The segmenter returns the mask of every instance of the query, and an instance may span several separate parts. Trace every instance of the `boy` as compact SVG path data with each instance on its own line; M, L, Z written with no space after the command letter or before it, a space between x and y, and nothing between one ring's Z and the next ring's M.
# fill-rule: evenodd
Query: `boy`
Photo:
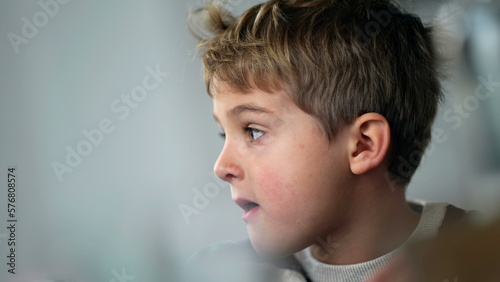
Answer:
M388 0L272 0L255 6L236 18L223 9L220 3L212 3L196 12L196 16L205 17L206 26L214 35L202 40L204 75L209 95L213 98L214 116L224 132L225 144L214 168L216 175L231 184L232 198L242 209L252 248L259 256L248 255L244 244L228 243L202 251L194 257L200 262L205 258L234 261L236 254L276 270L280 279L286 281L363 281L371 277L391 261L407 244L436 235L444 222L462 215L464 211L443 203L408 203L405 198L405 190L431 137L431 127L442 95L437 74L437 55L431 43L431 30L423 26L417 17L406 13Z

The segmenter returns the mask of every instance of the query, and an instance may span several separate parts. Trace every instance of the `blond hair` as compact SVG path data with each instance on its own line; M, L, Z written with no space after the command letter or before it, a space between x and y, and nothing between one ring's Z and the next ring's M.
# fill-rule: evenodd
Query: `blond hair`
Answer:
M193 33L201 39L199 46L203 52L202 58L207 89L210 96L215 79L244 94L256 88L269 92L285 87L290 88L290 97L299 108L318 119L329 139L333 140L339 130L364 113L375 112L385 116L391 128L391 145L388 157L388 171L391 178L404 185L409 182L431 137L431 129L442 94L436 69L437 59L431 41L431 29L424 26L419 18L406 12L388 0L271 0L248 9L239 17L232 16L220 2L213 2L193 12L190 22ZM203 23L202 27L196 24L201 18Z

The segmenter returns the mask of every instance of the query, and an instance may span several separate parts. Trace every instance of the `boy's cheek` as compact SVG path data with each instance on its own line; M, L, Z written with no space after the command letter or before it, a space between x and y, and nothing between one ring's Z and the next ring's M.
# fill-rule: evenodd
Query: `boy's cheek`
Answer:
M256 182L258 188L257 195L263 203L272 205L272 209L281 209L286 207L287 203L293 202L296 197L297 199L296 182L294 176L286 172L288 164L282 161L277 163L279 168L275 169L268 167L260 167L258 172L259 176Z
M281 188L284 182L280 179L280 175L272 170L265 167L261 167L258 172L259 175L256 182L258 189L257 193L259 193L258 197L262 197L262 199L258 199L266 202L280 197L281 192Z

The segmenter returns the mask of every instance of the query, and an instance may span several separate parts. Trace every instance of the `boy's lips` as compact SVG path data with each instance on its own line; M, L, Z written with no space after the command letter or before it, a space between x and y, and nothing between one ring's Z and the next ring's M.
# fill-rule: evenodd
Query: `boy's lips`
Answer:
M238 205L245 211L242 217L243 221L247 222L253 214L254 214L258 211L260 207L259 204L243 198L237 198L233 201Z

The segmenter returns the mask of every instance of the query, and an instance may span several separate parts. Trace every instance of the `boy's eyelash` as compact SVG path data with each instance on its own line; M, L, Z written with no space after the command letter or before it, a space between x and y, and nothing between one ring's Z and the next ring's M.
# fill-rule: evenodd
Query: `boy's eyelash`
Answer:
M220 132L219 135L221 138L226 139L226 135L225 132Z

